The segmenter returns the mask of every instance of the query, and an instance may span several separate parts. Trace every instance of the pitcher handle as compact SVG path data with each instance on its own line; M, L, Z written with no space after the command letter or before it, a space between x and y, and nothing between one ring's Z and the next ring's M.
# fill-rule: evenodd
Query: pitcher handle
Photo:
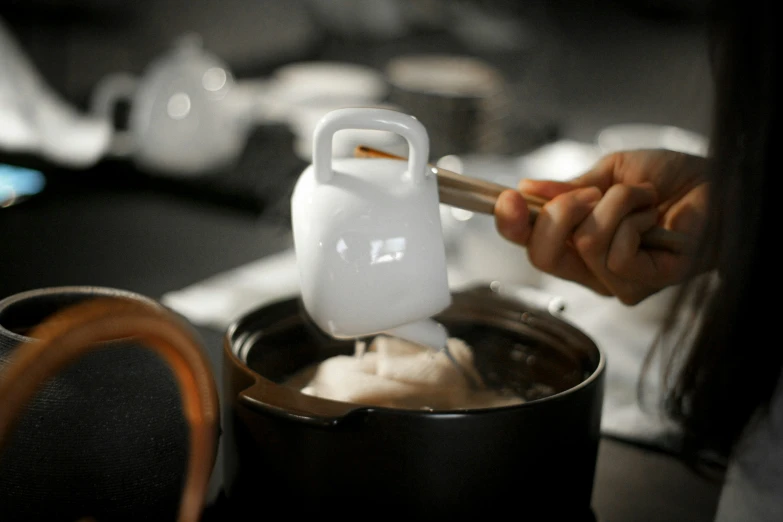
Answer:
M427 131L420 121L413 116L387 109L377 108L342 108L330 112L321 119L315 128L313 140L313 161L315 177L319 183L328 183L332 177L332 142L334 134L340 130L349 129L376 130L392 132L405 138L409 145L408 166L408 175L415 184L424 182L428 172L429 142Z

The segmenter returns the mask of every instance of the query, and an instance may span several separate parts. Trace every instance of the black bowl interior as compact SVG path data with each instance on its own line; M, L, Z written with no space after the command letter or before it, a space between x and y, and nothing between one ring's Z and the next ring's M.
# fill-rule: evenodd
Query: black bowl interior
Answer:
M4 330L20 336L27 336L32 329L53 314L63 309L89 299L104 297L114 297L129 298L146 302L153 306L159 306L156 302L144 296L122 290L100 287L61 287L37 290L12 296L0 301L0 330Z
M473 348L475 364L487 385L493 388L513 393L529 401L544 398L570 389L584 381L599 368L600 353L592 342L573 327L545 313L536 313L503 307L503 302L484 304L469 300L458 300L437 318L449 331L450 336L460 338ZM323 335L308 319L296 300L276 304L248 317L233 333L235 351L250 369L272 382L282 384L299 372L332 356L354 353L354 343L335 340Z
M0 327L16 334L26 336L32 328L44 321L47 317L60 310L94 296L87 294L81 294L75 292L59 294L42 294L31 296L29 298L17 300L0 309Z

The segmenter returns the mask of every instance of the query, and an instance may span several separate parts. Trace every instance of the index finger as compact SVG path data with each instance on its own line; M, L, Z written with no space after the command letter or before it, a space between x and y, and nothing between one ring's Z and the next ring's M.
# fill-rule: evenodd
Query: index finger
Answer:
M571 183L578 187L596 186L604 194L615 182L616 178L615 174L619 171L622 158L621 154L614 153L602 157L586 172L572 180Z
M614 184L616 171L621 157L616 154L611 154L601 158L595 165L586 172L568 181L539 180L526 178L521 180L518 187L520 192L537 196L550 200L564 193L580 188L597 187L604 194Z

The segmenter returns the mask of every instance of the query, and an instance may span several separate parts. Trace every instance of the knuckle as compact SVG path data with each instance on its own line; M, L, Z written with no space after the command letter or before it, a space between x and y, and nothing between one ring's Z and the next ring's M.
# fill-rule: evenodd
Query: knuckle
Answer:
M545 205L544 209L549 215L553 221L564 224L572 222L576 220L576 215L581 214L580 210L582 206L573 192L558 195Z
M566 202L568 199L568 194L564 194L557 196L544 205L542 210L547 216L551 220L556 223L561 222L563 218L567 213L567 207Z
M607 256L606 265L608 271L618 277L625 278L633 278L636 274L633 254L629 253L619 253L609 252L611 253Z
M609 271L617 275L623 275L628 265L628 261L627 257L621 254L611 253L607 257L607 267Z
M634 189L630 186L623 184L616 184L609 188L607 191L606 197L618 203L623 203L631 200L634 193Z
M573 239L573 244L580 256L587 258L599 255L603 249L603 242L596 235L584 233L577 233Z
M611 167L615 172L619 170L624 160L624 152L620 151L609 153L603 156L599 162L602 166Z
M551 272L555 267L555 260L549 255L534 248L528 248L528 258L531 264L536 268L545 272Z
M623 231L619 231L615 237L616 239L609 248L606 259L606 267L612 273L619 276L626 276L630 277L634 275L635 262L637 251L632 239L632 233L623 233Z

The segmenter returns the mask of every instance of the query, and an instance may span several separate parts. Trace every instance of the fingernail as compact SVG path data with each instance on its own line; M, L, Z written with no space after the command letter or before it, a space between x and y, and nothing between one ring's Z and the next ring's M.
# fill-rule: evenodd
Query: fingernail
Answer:
M525 178L518 183L518 189L522 192L535 192L535 188L539 185L535 180L532 180Z

